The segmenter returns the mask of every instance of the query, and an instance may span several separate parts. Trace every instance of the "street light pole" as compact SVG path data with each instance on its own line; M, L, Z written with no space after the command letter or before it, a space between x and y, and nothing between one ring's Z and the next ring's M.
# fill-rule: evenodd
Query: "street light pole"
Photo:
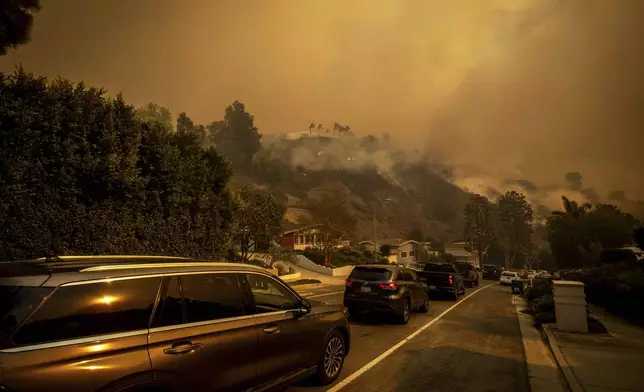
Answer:
M373 203L373 219L374 239L374 263L377 264L377 238L376 217L376 200L374 200Z

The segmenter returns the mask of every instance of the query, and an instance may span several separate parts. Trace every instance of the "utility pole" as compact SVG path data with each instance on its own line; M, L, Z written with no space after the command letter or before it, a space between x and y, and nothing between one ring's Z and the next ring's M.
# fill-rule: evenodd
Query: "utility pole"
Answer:
M380 201L383 205L383 207L386 202L389 202L393 200L389 197L383 200L378 197L376 197L373 201L373 218L374 240L374 263L376 263L377 265L378 260L377 256L378 252L377 245L377 236L376 215L376 201Z

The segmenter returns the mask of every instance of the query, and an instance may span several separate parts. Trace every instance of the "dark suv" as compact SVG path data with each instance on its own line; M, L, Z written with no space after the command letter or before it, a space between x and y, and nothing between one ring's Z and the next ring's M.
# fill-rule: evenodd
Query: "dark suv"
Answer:
M280 280L262 268L244 264L209 262L175 258L112 256L108 257L62 257L58 259L0 263L0 390L23 392L36 391L237 391L249 389L263 390L282 387L304 377L315 376L323 385L333 382L339 375L350 346L350 329L345 312L339 306L323 305L314 307Z
M418 280L413 270L399 266L383 265L366 265L355 267L346 281L344 296L344 304L348 309L350 315L354 317L358 315L363 311L382 311L394 314L402 324L407 324L412 309L417 309L422 312L428 312L430 307L429 301L428 286L424 283Z

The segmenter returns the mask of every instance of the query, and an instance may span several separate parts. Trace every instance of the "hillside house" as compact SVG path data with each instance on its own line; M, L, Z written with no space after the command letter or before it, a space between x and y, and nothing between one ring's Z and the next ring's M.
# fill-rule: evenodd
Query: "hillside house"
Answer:
M421 242L412 240L394 239L379 239L376 246L378 252L380 252L380 248L384 245L388 245L390 248L390 255L386 257L390 263L405 264L420 261L420 250L424 247L426 251L430 252L431 244L427 242ZM374 241L363 241L358 244L369 250L374 250Z
M284 248L294 250L304 250L307 248L322 248L323 244L322 238L322 234L320 230L320 225L309 225L284 231L281 238L281 246ZM344 241L335 247L337 248L341 248L349 245L348 241Z
M451 243L445 244L445 253L451 254L457 261L464 261L480 267L480 264L476 252L471 252L467 250L467 242L455 242Z

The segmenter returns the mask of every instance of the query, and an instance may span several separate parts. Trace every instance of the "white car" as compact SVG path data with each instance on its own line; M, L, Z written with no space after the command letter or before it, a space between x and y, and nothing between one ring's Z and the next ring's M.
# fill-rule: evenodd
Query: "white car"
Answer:
M511 285L512 280L519 280L520 278L517 272L505 271L501 274L500 280L500 284L503 285Z

